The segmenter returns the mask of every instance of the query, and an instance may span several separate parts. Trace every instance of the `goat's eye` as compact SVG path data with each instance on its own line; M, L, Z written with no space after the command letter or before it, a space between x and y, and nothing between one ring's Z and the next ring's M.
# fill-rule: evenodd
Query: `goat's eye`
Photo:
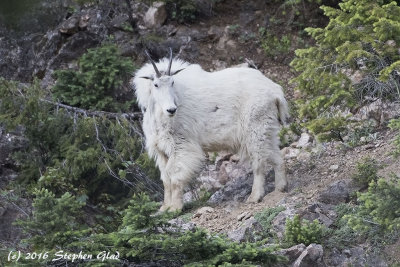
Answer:
M158 87L158 84L154 84L155 87Z

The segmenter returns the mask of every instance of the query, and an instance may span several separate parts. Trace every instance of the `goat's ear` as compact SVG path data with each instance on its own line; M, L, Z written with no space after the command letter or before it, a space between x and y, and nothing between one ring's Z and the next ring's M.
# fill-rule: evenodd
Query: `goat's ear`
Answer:
M140 78L152 80L153 80L155 79L151 76L140 76L142 77L138 77Z
M178 74L180 72L186 68L182 68L184 69L180 69L172 73L171 76Z

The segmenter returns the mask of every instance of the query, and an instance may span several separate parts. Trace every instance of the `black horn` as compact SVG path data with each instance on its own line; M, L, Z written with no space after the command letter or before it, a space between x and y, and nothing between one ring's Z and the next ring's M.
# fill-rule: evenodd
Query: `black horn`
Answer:
M145 50L145 53L148 58L153 66L154 69L156 73L157 78L160 78L161 76L161 74L158 69L155 63L150 56L147 50Z
M170 76L171 76L171 69L173 57L172 50L172 48L169 48L170 55L169 66L168 64L167 75Z

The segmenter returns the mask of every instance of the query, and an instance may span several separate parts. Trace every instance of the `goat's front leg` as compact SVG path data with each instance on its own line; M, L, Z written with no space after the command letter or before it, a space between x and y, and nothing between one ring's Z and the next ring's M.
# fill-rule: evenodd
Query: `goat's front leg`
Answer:
M171 211L181 210L183 207L183 197L184 189L186 185L194 176L200 172L203 165L204 159L204 153L201 148L190 144L185 146L185 150L178 150L173 157L170 158L167 164L166 169L167 174L170 178L170 184L169 184L171 191L169 207Z
M160 211L166 211L171 205L172 194L171 187L171 181L169 177L165 177L165 175L161 174L161 178L163 182L164 188L164 200L162 206L160 207Z
M160 207L160 211L166 211L171 205L171 180L167 173L166 168L168 160L167 157L160 153L158 158L157 159L157 164L159 168L162 182L163 182L164 188L164 200L162 206Z

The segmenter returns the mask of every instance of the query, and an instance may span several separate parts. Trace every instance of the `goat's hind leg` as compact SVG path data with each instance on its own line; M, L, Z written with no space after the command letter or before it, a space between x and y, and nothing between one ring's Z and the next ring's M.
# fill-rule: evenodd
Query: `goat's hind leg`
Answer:
M263 160L258 156L254 157L253 155L252 160L252 165L254 178L253 183L252 190L250 195L246 202L251 203L256 203L260 201L261 201L264 196L265 192L264 188L265 180L265 165Z

